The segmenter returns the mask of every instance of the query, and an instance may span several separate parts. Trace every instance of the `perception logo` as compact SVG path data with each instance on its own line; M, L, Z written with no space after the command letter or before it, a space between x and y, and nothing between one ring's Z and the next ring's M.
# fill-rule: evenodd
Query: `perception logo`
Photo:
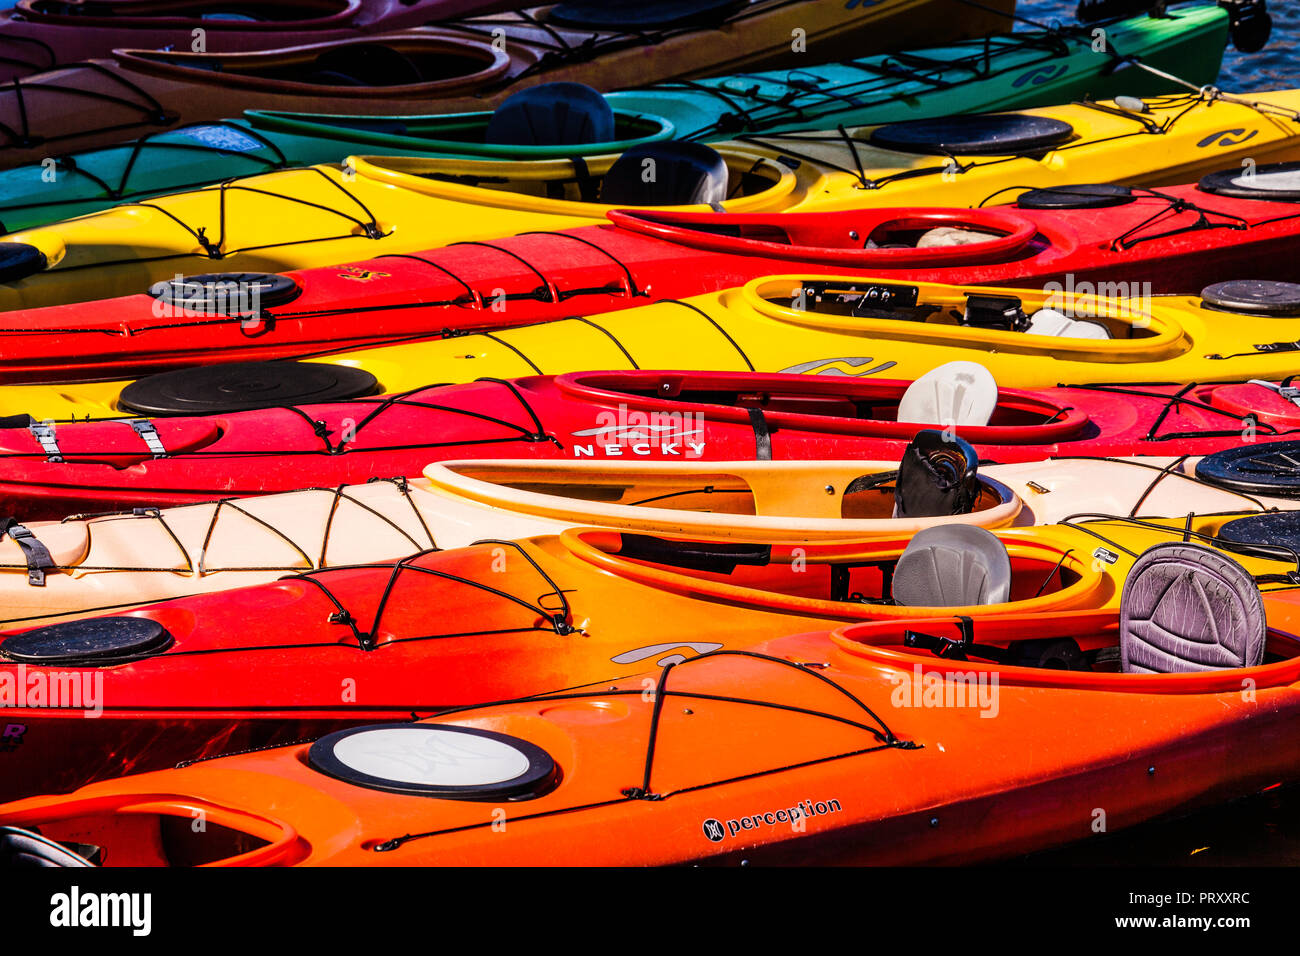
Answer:
M793 807L772 811L760 812L723 821L711 817L702 822L702 833L711 842L720 842L729 837L734 837L744 831L755 830L780 824L794 824L800 820L823 815L842 812L842 805L836 798L823 801L804 800Z

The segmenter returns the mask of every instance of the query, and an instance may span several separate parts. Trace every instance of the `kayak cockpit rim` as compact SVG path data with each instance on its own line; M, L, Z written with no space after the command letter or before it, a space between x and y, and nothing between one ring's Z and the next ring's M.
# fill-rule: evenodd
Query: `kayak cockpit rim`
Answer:
M919 666L922 673L942 676L997 673L1000 684L1064 689L1151 694L1241 694L1248 686L1257 689L1286 686L1300 680L1300 636L1271 627L1267 628L1266 662L1257 666L1162 674L1052 669L994 662L977 658L965 660L940 658L928 650L903 646L906 631L957 639L962 628L969 626L974 642L1002 648L1014 642L1004 635L1019 624L1035 640L1061 638L1099 647L1119 646L1119 609L1060 610L1045 618L1039 615L1009 614L1004 617L975 619L968 626L955 616L935 616L923 619L877 621L844 626L830 633L836 664L858 672L865 668L914 674Z
M649 424L656 424L655 416L666 422L677 416L694 415L715 422L751 423L750 409L759 409L772 426L839 435L862 435L911 440L920 429L945 427L943 423L898 422L898 405L911 382L900 380L773 373L733 373L634 370L563 373L555 378L555 387L570 398L606 409L623 408L644 413ZM1090 419L1086 411L1071 405L1055 403L1029 391L999 388L996 408L987 425L962 425L962 437L974 444L1032 444L1065 441L1089 428Z

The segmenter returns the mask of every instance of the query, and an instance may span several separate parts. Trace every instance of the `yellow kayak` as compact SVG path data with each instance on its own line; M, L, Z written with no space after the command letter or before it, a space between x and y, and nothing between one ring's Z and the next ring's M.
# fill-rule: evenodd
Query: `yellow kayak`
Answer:
M714 145L715 154L699 144L659 143L584 161L484 162L455 159L351 157L341 166L323 165L238 179L204 189L124 205L8 236L0 308L30 307L136 293L179 273L276 272L410 253L451 242L482 240L528 231L566 228L603 220L611 207L701 208L700 202L735 213L920 205L970 206L1011 201L1025 188L1076 182L1117 182L1149 185L1182 182L1250 160L1258 164L1300 159L1300 90L1260 94L1249 104L1192 93L1137 102L1083 104L829 132L789 133Z
M1046 291L789 275L759 278L741 287L682 300L668 300L591 319L574 318L480 334L319 355L306 360L373 374L375 392L400 392L427 385L595 369L664 368L691 370L784 372L914 379L944 363L966 359L984 364L1003 388L1038 388L1076 384L1276 380L1295 373L1300 336L1300 286L1254 282L1217 284L1197 296L1177 295L1118 300L1052 289ZM109 417L135 413L118 399L130 381L0 386L0 414L30 414L38 418ZM152 375L144 390L188 408L235 391L251 380L274 382L290 375L286 363L264 363L230 365ZM311 401L279 392L276 404Z

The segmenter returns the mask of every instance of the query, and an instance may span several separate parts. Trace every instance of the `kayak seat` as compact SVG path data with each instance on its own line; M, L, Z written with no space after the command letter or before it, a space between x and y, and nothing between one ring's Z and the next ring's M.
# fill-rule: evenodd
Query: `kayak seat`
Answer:
M615 120L613 110L606 98L591 87L576 82L555 82L528 88L508 97L494 112L487 126L485 136L487 143L531 147L578 145L610 142L615 139Z
M980 485L977 475L978 455L970 444L959 438L934 429L925 429L918 433L902 454L896 480L893 517L900 518L939 517L971 513L980 492ZM857 489L851 484L845 494Z
M1094 339L1110 339L1111 335L1106 327L1096 322L1071 319L1062 313L1049 309L1042 309L1032 315L1025 334L1047 336Z
M1189 543L1163 543L1150 548L1140 556L1129 573L1121 596L1120 619L1121 668L1124 673L1183 673L1256 666L1263 662L1266 639L1266 624L1262 601L1256 582L1240 564L1220 552Z
M700 142L668 141L641 145L625 151L604 175L598 200L605 205L635 206L708 205L720 210L720 204L727 196L729 174L725 159L714 150Z
M13 827L0 827L0 869L23 868L81 868L93 866L91 862L62 845L35 832Z
M952 426L987 426L996 408L998 389L992 374L984 366L968 361L953 361L935 368L915 380L905 391L900 401L897 416L897 421Z
M926 528L915 535L897 562L892 579L892 597L898 605L918 607L960 607L999 604L1009 600L1012 578L1010 558L1003 543L991 532L977 526L952 524Z
M915 248L940 248L989 242L999 238L998 234L971 229L944 226L931 229L922 234L917 241Z

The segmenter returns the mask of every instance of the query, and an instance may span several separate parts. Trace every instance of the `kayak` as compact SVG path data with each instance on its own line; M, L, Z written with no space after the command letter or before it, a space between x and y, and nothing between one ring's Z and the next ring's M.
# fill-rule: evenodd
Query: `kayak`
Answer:
M7 281L0 289L0 307L10 309L140 292L179 273L210 271L217 260L227 272L274 272L416 250L457 241L490 239L525 231L557 229L603 220L613 207L710 206L733 213L816 211L891 205L980 205L993 200L1010 202L1026 189L1086 181L1147 185L1185 183L1249 159L1267 171L1271 163L1300 160L1300 90L1261 94L1248 104L1207 92L1147 100L1144 113L1105 103L1086 103L1003 114L894 124L846 133L772 134L721 144L660 142L612 155L582 159L524 162L351 156L342 167L323 165L251 176L208 188L120 206L57 224L11 234L2 250ZM649 183L641 176L647 158L670 173ZM984 155L994 142L1001 155Z
M124 201L134 201L254 173L338 160L350 154L428 156L492 159L552 159L582 154L615 152L660 139L707 139L739 133L893 122L960 112L984 112L1119 95L1154 95L1172 91L1161 77L1131 67L1114 69L1117 52L1162 70L1173 70L1195 83L1211 83L1217 77L1227 31L1228 14L1212 3L1174 9L1168 18L1143 16L1107 23L1107 51L1094 52L1091 27L1020 33L816 66L695 80L604 94L566 84L544 84L513 95L492 111L445 115L363 117L251 109L238 118L188 124L144 135L133 143L67 154L0 173L0 230L15 231L93 212ZM586 138L554 130L561 102L566 122L576 115L591 116Z
M8 236L0 249L10 280L0 287L0 304L7 308L65 303L145 291L182 273L214 268L236 272L277 272L385 255L415 253L433 244L489 240L518 231L547 231L601 221L616 206L677 205L707 209L710 202L734 212L781 211L824 202L813 191L823 183L822 171L810 164L797 170L740 145L713 150L702 144L655 143L583 162L580 167L567 160L495 163L395 157L349 158L346 165L320 165L237 179L212 187L109 208L101 212ZM649 186L641 180L642 162L662 163L669 175Z
M418 389L430 383L554 374L583 369L663 368L774 372L913 380L951 360L983 364L1001 387L1031 389L1070 385L1275 381L1293 374L1300 287L1286 283L1230 282L1207 287L1200 296L1142 296L1141 289L1127 288L1137 299L1064 288L1040 290L828 278L805 274L763 277L736 289L679 300L669 300L592 319L574 318L493 332L318 355L301 362L240 363L163 373L143 379L61 384L0 386L0 413L18 417L9 423L28 428L29 420L128 417L317 402ZM209 441L212 426L189 423L188 440ZM160 450L184 451L184 442L171 439ZM18 433L23 455L37 451Z
M565 4L372 36L306 43L256 52L191 52L188 31L181 35L182 49L116 49L89 60L51 68L0 86L0 166L37 162L52 153L108 146L182 124L219 120L255 108L375 115L470 112L492 107L516 90L543 82L574 81L607 91L635 76L641 84L814 62L825 62L1007 31L1016 1L904 0L852 8L810 0L726 0L705 4L694 18L661 3L609 6ZM794 28L804 37L805 52L794 53ZM554 18L566 10L573 15L562 25Z
M1300 234L1300 192L1276 189L1300 164L1258 172L1248 185L1215 173L1198 184L1152 190L1074 186L1025 194L1013 206L970 210L915 207L818 213L675 213L645 209L611 211L605 224L464 243L283 275L207 274L99 303L93 310L78 304L18 309L0 318L0 382L50 381L120 377L200 364L287 358L327 348L338 349L528 324L580 314L590 316L660 299L675 299L723 289L765 275L802 269L932 281L1040 287L1051 281L1077 289L1114 289L1117 282L1154 294L1180 292L1231 279L1300 280L1294 247Z
M1215 458L1117 460L1080 458L978 467L968 444L913 457L913 448L891 462L854 461L681 463L474 461L430 465L419 479L392 479L161 509L153 507L46 522L27 520L0 545L0 626L27 626L192 595L272 582L282 576L347 565L400 560L427 549L467 547L482 539L517 539L588 525L650 535L687 534L723 541L798 544L902 535L941 523L968 523L988 528L1055 524L1078 515L1154 518L1185 515L1266 514L1300 509L1300 487L1240 487L1244 472ZM1255 445L1261 456L1297 454L1297 442ZM955 481L951 456L965 455L968 465ZM50 561L35 560L38 544Z
M418 477L430 462L497 458L579 463L736 461L899 460L919 429L953 427L983 461L1036 462L1049 457L1197 456L1300 435L1300 395L1286 385L1259 382L1081 387L1032 391L999 388L983 368L961 363L928 371L917 383L840 375L777 375L753 373L598 372L426 387L403 395L205 415L66 423L49 432L36 423L0 429L0 513L31 520L64 518L67 514L174 505L289 491L313 485L358 485L374 477Z
M11 689L18 674L57 672L71 685L94 691L95 676L111 666L113 693L98 698L96 720L84 720L84 699L64 707L15 707L6 718L26 727L23 745L1 755L0 795L6 798L77 786L93 779L173 765L179 761L289 739L279 735L388 719L409 719L412 713L614 681L721 647L739 649L780 634L890 617L923 620L936 614L935 601L949 613L975 618L1023 612L1050 618L1067 611L1114 609L1133 558L1152 544L1183 539L1182 519L1167 526L1126 522L990 531L944 524L917 535L832 544L729 543L585 530L423 554L399 562L319 571L233 592L195 595L113 616L70 621L4 636L0 672ZM935 561L966 561L968 572L956 590L918 569ZM66 763L48 755L65 753L72 738L92 757ZM1253 556L1243 558L1254 570L1270 574L1289 565ZM274 617L278 633L269 641L261 622ZM430 614L431 607L456 607L455 615ZM661 622L672 621L681 630L667 637ZM340 686L356 691L341 701Z
M272 49L314 41L336 40L419 26L442 19L488 14L523 4L489 0L319 0L255 4L231 11L227 5L203 0L102 0L94 2L51 3L35 0L20 0L0 5L9 8L0 17L0 83L92 58L109 56L118 47L157 49L182 47L197 52L233 52Z
M191 757L179 768L96 783L69 795L48 793L0 806L10 841L53 863L71 856L72 865L581 865L854 863L894 865L967 862L1009 856L1096 836L1096 806L1106 807L1106 833L1205 802L1244 795L1297 776L1300 652L1295 604L1258 591L1249 571L1219 551L1174 540L1144 551L1118 603L1040 614L1015 609L973 617L951 612L876 621L667 658L647 673L444 713L431 719L339 728L310 742L218 757ZM98 720L61 721L89 735L109 736L116 720L106 714ZM37 765L50 750L25 743L3 758ZM49 739L47 711L33 715L32 744ZM74 774L38 778L47 787L92 776L84 765ZM216 670L224 654L189 659ZM216 827L192 828L195 813ZM1209 589L1221 600L1196 602Z

